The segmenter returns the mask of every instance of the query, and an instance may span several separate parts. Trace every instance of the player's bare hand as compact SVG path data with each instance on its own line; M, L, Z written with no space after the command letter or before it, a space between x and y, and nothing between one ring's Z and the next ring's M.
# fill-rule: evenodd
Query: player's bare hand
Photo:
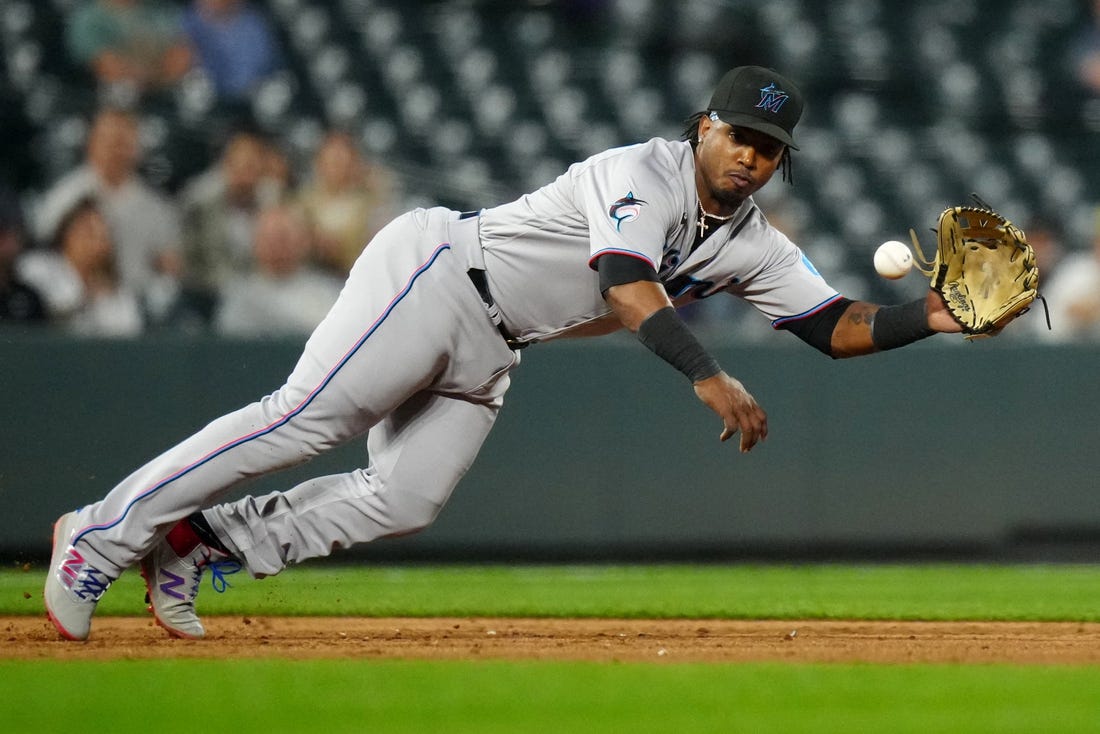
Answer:
M767 417L765 412L739 381L722 372L713 377L694 383L694 388L698 398L722 418L724 425L720 440L726 441L740 430L740 451L745 452L750 451L758 442L767 439Z
M940 293L929 288L926 298L926 309L929 328L942 333L958 333L962 331L962 326L954 317L948 309L946 303Z

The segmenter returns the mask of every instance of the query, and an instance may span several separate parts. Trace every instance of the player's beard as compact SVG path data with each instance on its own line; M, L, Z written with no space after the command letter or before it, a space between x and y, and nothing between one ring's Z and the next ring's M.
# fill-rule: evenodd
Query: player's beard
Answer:
M727 185L723 187L713 186L710 189L711 196L717 205L721 208L723 212L730 213L739 208L759 187L753 187L749 190L742 189L738 190Z
M721 207L726 208L737 209L748 197L732 191L724 190L712 190L712 197Z
M751 183L739 186L735 184L728 170L721 170L709 176L709 172L704 171L704 176L710 196L722 209L735 210L742 205L744 201L761 188L770 176L761 181L760 172L743 172L743 175L749 178Z

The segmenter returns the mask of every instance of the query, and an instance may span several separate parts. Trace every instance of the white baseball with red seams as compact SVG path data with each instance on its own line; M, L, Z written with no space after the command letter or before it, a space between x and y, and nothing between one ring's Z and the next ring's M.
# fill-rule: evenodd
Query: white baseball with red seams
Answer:
M908 274L912 268L914 263L912 254L908 246L898 240L891 240L885 242L878 247L874 255L874 266L877 273L882 277L893 280L901 278Z

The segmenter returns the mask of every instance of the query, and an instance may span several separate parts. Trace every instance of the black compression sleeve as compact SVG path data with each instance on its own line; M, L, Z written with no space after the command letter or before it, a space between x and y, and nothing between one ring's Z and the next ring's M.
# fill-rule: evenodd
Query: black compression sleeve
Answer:
M616 253L609 253L599 257L595 263L599 276L599 285L601 294L606 294L607 290L614 286L641 281L658 282L657 272L648 262L639 258Z
M784 323L780 328L787 330L811 346L828 356L833 357L831 346L832 336L836 326L845 311L853 301L843 297L818 312L804 318Z
M936 332L928 326L925 299L923 297L909 303L882 307L875 313L872 325L872 341L879 350L883 351L900 347L930 336Z
M653 313L642 322L637 331L637 337L646 347L687 376L694 383L719 374L721 369L716 360L708 354L687 326L680 318L673 307L667 306Z

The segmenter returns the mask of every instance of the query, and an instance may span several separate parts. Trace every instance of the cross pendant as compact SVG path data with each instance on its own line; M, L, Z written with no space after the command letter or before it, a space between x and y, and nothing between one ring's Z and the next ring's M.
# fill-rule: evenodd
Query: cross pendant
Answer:
M706 220L706 215L701 213L698 222L699 236L700 238L705 237L706 232L708 228Z

